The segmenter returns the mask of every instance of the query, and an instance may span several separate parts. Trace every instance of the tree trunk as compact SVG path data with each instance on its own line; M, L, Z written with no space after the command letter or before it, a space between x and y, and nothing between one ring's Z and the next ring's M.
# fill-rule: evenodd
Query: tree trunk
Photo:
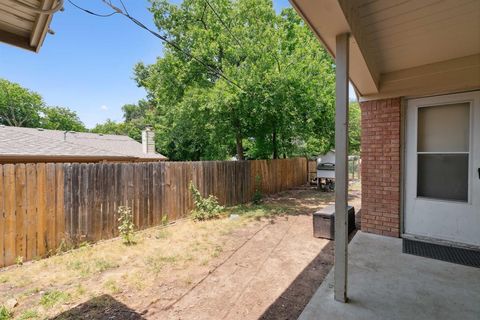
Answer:
M244 160L244 155L243 140L240 134L237 134L236 137L236 143L237 159L240 160Z
M273 159L278 159L278 151L277 138L276 127L274 127L272 135L273 154Z

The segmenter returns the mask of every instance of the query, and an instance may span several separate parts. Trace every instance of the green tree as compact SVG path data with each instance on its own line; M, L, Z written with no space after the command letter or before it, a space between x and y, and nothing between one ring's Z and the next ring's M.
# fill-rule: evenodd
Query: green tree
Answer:
M72 131L81 132L86 131L85 125L83 123L79 118L76 112L64 107L46 107L42 109L43 116L40 121L40 125L42 128L56 130Z
M52 107L46 106L40 94L29 90L17 84L4 79L0 79L0 124L11 126L26 127L36 127L57 130L82 131L86 131L85 127L75 112L65 107Z
M135 68L136 82L147 90L149 104L154 106L153 120L162 150L171 159L193 160L208 159L224 159L236 154L238 158L273 158L304 154L322 149L326 150L332 146L334 133L334 63L304 23L292 9L284 10L277 15L270 0L209 0L215 11L204 1L185 0L179 5L173 5L165 0L154 0L151 7L157 28L177 45L213 68L206 68L202 63L168 46L164 49L164 55L151 65L138 64ZM127 122L131 122L133 112L128 108L125 113ZM234 85L211 69L221 71Z
M44 102L41 96L38 94L22 87L18 84L4 79L0 79L0 123L4 125L22 127L39 127L40 123L40 112L44 106Z
M359 155L360 151L361 125L361 111L358 102L350 102L349 105L349 153L352 154Z

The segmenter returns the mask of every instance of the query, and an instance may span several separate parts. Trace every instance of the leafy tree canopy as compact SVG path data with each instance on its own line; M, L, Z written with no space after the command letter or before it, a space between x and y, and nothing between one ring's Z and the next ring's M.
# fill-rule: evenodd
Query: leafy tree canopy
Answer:
M57 130L80 131L86 131L86 129L76 113L65 107L51 107L45 106L43 99L39 94L22 87L18 84L9 81L4 79L0 79L0 124L11 126L43 128Z
M40 112L44 106L44 102L41 96L38 94L22 87L18 84L9 81L4 79L0 79L0 120L1 124L10 126L31 127L39 127L40 123Z
M165 0L153 0L151 8L157 27L162 34L197 59L192 58L167 45L162 56L152 65L138 64L135 68L135 76L138 84L147 90L149 104L154 107L153 120L157 134L158 148L171 159L187 160L224 159L236 154L238 158L276 158L284 156L315 154L327 151L333 146L334 128L334 63L304 23L292 9L285 9L280 14L276 14L271 0L213 0L207 1L185 0L179 5L174 5ZM124 109L126 122L132 121L132 110L128 107ZM223 77L212 69L220 71L228 80Z
M303 155L312 156L324 153L334 146L334 77L335 69L334 62L293 9L285 9L280 14L276 14L271 0L185 0L179 5L170 4L168 0L151 0L151 9L158 31L178 47L166 45L163 54L154 64L148 65L139 62L134 68L136 83L147 90L147 101L141 101L136 105L127 105L123 107L125 121L121 123L108 122L94 129L129 135L140 140L140 130L147 125L153 126L156 132L156 145L159 150L173 160L227 159L235 155L240 159L273 158ZM359 152L359 113L356 105L351 105L351 133L350 140L351 152Z
M43 116L40 121L40 127L47 129L58 130L71 131L82 132L87 130L85 126L78 116L75 112L65 107L60 107L57 106L53 107L44 107L41 112Z

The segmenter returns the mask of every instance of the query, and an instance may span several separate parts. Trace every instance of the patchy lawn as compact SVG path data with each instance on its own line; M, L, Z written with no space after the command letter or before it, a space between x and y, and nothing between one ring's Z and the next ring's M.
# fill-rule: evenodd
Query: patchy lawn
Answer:
M139 232L135 234L136 245L126 246L118 238L93 245L88 244L64 254L0 270L0 320L7 319L186 319L296 319L301 311L332 266L333 260L333 249L330 241L312 238L311 212L333 202L333 193L322 193L309 187L305 187L281 193L266 199L262 205L245 205L227 209L229 216L214 221L198 222L183 220L167 227L158 227ZM352 202L359 208L359 185L352 187ZM1 307L9 305L11 309Z

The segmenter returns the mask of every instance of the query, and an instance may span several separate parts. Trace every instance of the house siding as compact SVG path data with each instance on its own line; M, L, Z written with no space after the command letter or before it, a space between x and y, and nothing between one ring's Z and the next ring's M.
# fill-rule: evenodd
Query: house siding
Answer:
M362 134L361 138L362 176L362 200L361 229L366 232L395 237L400 237L400 195L401 123L401 98L361 102L361 114Z

